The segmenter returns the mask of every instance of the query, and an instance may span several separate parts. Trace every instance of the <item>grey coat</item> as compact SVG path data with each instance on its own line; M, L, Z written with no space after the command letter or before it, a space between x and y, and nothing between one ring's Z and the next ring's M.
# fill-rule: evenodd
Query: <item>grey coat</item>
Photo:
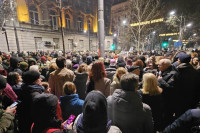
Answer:
M112 120L112 124L120 128L120 130L124 133L152 133L153 131L153 124L151 110L149 106L145 104L143 104L141 99L138 93L133 91L125 91L121 89L116 89L112 96L110 96L107 98L108 106L108 118Z

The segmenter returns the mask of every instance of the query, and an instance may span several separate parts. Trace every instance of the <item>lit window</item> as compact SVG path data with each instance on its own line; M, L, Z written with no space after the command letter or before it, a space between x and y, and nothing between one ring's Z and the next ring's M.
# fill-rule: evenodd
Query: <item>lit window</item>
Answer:
M80 16L77 21L77 30L79 31L83 31L83 20Z

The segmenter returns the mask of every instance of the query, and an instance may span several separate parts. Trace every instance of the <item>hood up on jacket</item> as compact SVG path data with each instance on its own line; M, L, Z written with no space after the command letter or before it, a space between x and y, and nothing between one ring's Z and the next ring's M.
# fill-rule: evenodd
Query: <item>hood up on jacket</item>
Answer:
M107 114L107 101L105 97L101 92L95 91L91 91L87 96L85 100L85 102L83 108L83 113L80 117L77 124L77 132L92 133L107 133L110 128L111 121L108 121Z

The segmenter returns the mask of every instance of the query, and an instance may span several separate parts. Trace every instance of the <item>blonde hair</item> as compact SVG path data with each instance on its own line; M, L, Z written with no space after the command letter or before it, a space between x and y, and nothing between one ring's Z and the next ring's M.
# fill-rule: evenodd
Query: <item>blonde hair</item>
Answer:
M87 70L88 68L86 64L81 64L78 68L77 71L80 73L89 71Z
M118 73L121 72L125 74L127 73L127 70L123 67L119 67L116 71L116 75L120 74Z
M155 75L151 73L147 73L143 75L143 87L142 91L144 94L148 94L154 96L152 95L157 95L162 93L162 90L158 85L157 79Z

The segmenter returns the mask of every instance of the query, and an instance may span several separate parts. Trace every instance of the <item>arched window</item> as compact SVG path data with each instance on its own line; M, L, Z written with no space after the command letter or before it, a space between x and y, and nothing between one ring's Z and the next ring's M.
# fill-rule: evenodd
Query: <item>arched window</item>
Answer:
M70 29L70 17L67 13L65 16L66 22L66 28L69 29Z
M52 28L57 30L58 28L58 16L54 11L50 11L50 20L51 26Z
M30 22L33 24L39 24L38 10L37 9L35 6L30 6L29 9L30 18Z
M79 17L78 16L77 25L77 30L79 31L83 31L83 18Z

